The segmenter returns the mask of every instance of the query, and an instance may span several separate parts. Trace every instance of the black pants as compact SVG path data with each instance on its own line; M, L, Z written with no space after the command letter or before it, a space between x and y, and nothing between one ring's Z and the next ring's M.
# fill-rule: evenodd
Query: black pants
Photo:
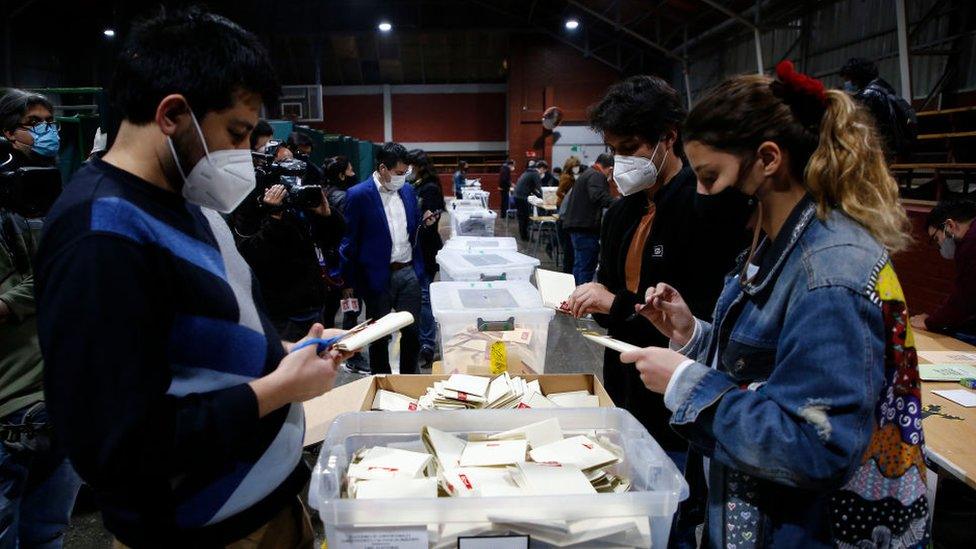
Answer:
M365 297L366 318L377 320L394 310L410 312L416 321L400 331L400 374L418 374L418 360L420 347L419 332L421 309L421 288L415 272L412 267L406 267L392 272L387 290L382 292L368 293ZM388 348L389 336L373 343L369 347L369 363L372 374L391 373Z
M509 188L500 189L500 195L501 199L500 206L500 216L504 217L509 207L510 195Z
M574 263L574 251L570 234L563 227L561 220L557 220L556 225L563 256L562 272L567 273L573 273Z
M521 198L516 196L515 199L519 231L520 236L523 241L529 241L529 236L528 229L532 206L528 202L527 198Z

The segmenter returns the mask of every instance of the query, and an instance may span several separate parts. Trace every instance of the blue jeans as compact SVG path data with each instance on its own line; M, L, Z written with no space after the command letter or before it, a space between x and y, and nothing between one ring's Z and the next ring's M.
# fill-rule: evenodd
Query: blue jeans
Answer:
M430 298L429 282L421 286L420 335L421 350L428 350L432 353L436 350L437 346L436 335L436 324L432 312Z
M11 549L22 547L53 549L62 547L64 533L69 524L71 512L81 481L64 455L50 450L50 438L45 434L38 434L33 440L37 442L37 449L0 443L0 549ZM28 423L37 426L48 423L46 411L41 404L26 407L0 419L0 424L18 426Z
M599 237L595 234L587 232L571 232L570 235L574 252L574 258L573 273L577 286L594 280L596 271L600 246Z

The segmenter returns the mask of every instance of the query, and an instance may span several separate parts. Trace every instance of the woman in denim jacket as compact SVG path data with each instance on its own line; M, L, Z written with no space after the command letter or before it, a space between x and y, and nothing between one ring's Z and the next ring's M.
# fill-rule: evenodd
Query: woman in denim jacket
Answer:
M638 307L671 342L672 349L648 348L623 354L620 361L635 363L647 388L663 394L675 430L690 442L694 457L687 467L704 468L708 491L703 543L711 547L923 547L929 539L917 361L904 297L888 257L909 243L909 227L872 124L847 95L794 72L791 62L777 66L778 80L759 75L739 76L726 81L699 102L689 116L684 131L688 159L699 176L699 191L712 195L730 186L759 199L759 217L752 247L727 279L710 324L694 319L678 292L663 284L648 290L646 307Z

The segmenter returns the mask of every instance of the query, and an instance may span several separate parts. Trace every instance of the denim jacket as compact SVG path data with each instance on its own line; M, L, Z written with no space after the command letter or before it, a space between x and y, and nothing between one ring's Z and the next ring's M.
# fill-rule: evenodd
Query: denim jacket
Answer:
M903 295L885 250L863 227L836 209L821 220L809 196L796 207L775 241L762 244L758 272L744 285L735 274L728 277L715 309L713 325L698 320L694 337L680 352L697 361L679 371L664 399L673 413L671 424L707 462L708 496L704 542L711 547L923 547L929 540L917 359Z

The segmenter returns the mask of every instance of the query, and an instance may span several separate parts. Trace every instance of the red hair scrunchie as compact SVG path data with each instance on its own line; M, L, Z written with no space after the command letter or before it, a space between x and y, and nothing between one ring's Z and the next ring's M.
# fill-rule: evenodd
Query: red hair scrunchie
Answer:
M777 77L783 84L786 88L795 93L804 95L815 98L823 105L827 106L827 100L825 87L821 81L808 75L797 72L792 61L788 60L784 60L777 64L775 69Z

